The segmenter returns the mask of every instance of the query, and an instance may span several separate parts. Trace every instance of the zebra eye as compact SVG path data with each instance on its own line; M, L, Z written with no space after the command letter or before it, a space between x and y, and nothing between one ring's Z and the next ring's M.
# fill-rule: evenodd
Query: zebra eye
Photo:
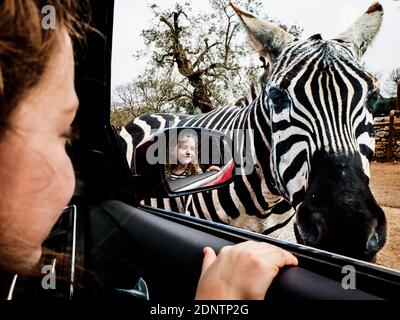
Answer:
M289 104L288 105L288 100L285 93L281 90L277 88L271 88L268 94L268 105L272 107L273 108L275 112L279 113L285 109Z

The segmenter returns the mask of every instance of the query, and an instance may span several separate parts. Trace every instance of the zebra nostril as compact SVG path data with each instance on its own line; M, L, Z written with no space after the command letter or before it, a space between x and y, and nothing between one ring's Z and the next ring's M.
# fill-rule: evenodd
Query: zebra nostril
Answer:
M318 212L315 212L311 214L311 222L312 226L311 227L311 231L308 235L307 238L307 242L311 245L318 245L323 237L326 231L326 221L322 214Z
M371 233L366 245L366 248L368 252L377 252L379 249L379 236L377 232L375 231L374 231Z

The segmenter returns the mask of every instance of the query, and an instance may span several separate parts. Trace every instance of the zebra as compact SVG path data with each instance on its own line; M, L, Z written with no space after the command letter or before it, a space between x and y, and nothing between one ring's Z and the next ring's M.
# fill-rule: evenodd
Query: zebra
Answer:
M262 89L262 82L260 81L258 82L252 82L249 87L246 91L244 95L236 101L234 105L238 107L244 108L251 104L260 96Z
M235 176L234 182L223 188L192 195L187 214L248 229L252 231L353 257L371 261L386 242L386 221L384 212L377 203L369 188L370 164L374 148L371 106L379 88L379 83L372 75L365 71L360 63L361 58L378 33L383 19L383 7L378 3L374 3L344 32L334 39L325 40L318 34L304 40L298 40L277 26L243 11L231 4L248 34L251 44L258 53L269 61L268 76L258 97L245 107L229 106L196 116L163 114L152 114L139 117L128 123L120 133L126 144L126 154L128 162L132 162L134 146L150 135L151 130L177 126L202 127L219 131L232 136L236 129L251 129L250 148L254 163L253 173ZM177 202L164 200L156 205L178 210ZM185 206L180 202L180 210Z

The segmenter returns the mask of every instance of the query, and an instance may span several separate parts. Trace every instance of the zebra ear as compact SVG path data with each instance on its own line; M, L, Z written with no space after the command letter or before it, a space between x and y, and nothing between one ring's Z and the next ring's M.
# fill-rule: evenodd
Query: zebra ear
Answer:
M376 2L370 6L366 12L361 16L349 27L347 31L339 35L340 36L336 39L351 43L354 45L358 58L361 58L365 52L376 36L380 28L383 18L383 9L380 3Z
M276 62L277 58L285 45L295 40L295 37L274 24L267 21L259 19L248 13L242 11L231 3L230 4L231 6L238 15L248 34L253 48L262 56L268 59L273 64Z

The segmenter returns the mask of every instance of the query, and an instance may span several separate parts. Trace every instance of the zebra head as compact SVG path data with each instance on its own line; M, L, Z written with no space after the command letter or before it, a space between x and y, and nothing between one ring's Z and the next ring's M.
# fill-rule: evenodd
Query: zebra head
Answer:
M369 187L370 163L374 151L373 124L371 106L379 88L377 80L362 67L360 59L376 35L382 22L383 10L379 3L375 3L343 33L335 39L325 41L319 34L299 41L285 31L269 22L257 18L234 7L248 33L252 44L259 54L269 59L271 68L269 77L262 93L262 100L270 117L271 157L270 161L277 189L290 202L297 212L295 226L297 240L301 243L370 261L386 242L386 222L384 213L375 200Z

